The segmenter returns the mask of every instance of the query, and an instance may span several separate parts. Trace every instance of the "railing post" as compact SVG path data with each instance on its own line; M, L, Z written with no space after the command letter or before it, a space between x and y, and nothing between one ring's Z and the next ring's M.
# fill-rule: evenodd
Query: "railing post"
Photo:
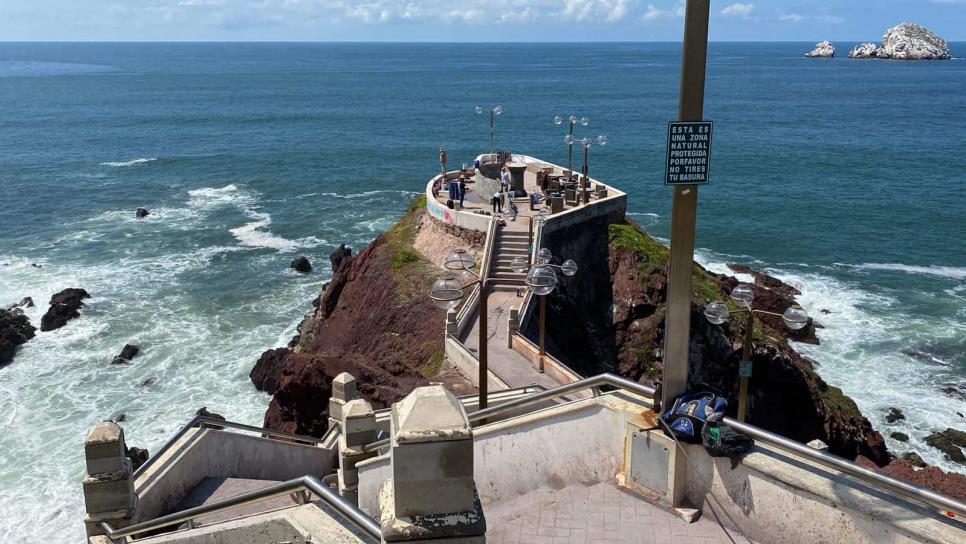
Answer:
M376 440L378 432L373 408L367 401L360 399L349 401L344 407L342 418L342 433L339 440L339 475L338 482L340 494L354 504L358 505L358 473L357 464L378 454L377 452L363 452L363 446Z
M350 373L344 372L336 376L332 382L332 390L329 402L329 425L341 425L343 417L344 407L349 402L359 398L356 379Z
M509 312L507 339L507 345L508 349L513 349L513 334L519 331L519 308L511 308Z
M428 542L472 544L485 542L486 523L474 479L473 432L463 406L456 397L441 385L417 388L403 400L393 406L391 419L392 479L384 482L379 492L380 520L382 531L382 542Z
M135 514L137 498L133 488L133 477L131 463L127 457L123 429L115 423L107 421L96 424L88 432L85 441L86 475L82 482L86 514L84 521L88 538L105 535L100 525L104 521L116 528L130 525Z
M455 310L451 309L447 311L446 319L446 323L445 334L448 336L458 336L459 332L459 327L457 319L458 314Z

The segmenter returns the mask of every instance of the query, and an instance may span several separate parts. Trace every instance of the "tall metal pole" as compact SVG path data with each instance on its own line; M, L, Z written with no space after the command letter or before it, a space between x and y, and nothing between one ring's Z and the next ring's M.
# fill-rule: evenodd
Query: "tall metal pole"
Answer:
M545 356L546 352L545 347L546 312L546 295L541 295L540 299L539 338L539 372L543 373L545 370Z
M478 349L479 355L479 367L478 382L479 398L478 404L481 410L487 406L488 392L488 369L487 346L488 329L487 318L487 305L489 292L484 281L480 286L479 321L479 345Z
M662 405L669 406L672 400L686 391L689 360L689 333L691 309L691 279L693 267L694 245L696 225L697 185L673 186L673 193L668 280L668 298L665 325L664 370ZM710 0L687 0L680 86L678 121L702 121L703 111Z
M573 143L572 141L573 137L573 133L575 121L569 121L569 129L568 134L570 137L571 142L568 145L568 157L567 170L568 182L572 174L572 147Z
M490 112L489 137L490 137L490 154L494 154L494 117L495 113L491 107Z
M752 355L752 344L754 321L754 314L749 306L743 348L742 360L750 362ZM740 377L738 405L738 420L745 423L747 410L748 392L748 386L749 378L745 376Z

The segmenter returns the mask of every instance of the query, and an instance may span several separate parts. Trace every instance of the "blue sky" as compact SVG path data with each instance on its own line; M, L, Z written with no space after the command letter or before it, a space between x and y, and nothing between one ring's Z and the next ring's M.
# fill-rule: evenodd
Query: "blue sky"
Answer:
M31 40L53 41L222 40L346 41L673 41L681 38L684 0L191 0L1 0L0 5L0 39L12 41ZM886 28L904 21L918 22L951 41L966 40L966 0L854 0L850 1L748 0L739 2L712 0L711 40L878 41Z

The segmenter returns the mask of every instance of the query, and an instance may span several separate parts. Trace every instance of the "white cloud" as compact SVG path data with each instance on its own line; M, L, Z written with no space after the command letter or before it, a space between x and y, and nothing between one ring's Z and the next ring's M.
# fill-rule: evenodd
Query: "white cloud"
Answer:
M751 3L734 3L725 7L720 11L721 15L728 17L735 17L748 18L755 9L755 4Z
M648 4L645 11L641 17L642 20L647 21L655 21L664 19L679 18L684 17L685 13L685 4L684 0L678 0L674 6L667 9L662 9L658 8L652 4Z
M791 22L796 23L801 22L805 17L801 15L796 13L792 13L788 14L779 14L778 20L782 22Z

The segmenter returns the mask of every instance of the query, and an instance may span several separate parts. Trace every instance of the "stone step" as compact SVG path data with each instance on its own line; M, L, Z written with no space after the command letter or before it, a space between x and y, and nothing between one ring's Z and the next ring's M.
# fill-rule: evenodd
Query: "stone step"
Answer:
M172 511L175 512L194 507L216 502L278 483L277 481L233 478L206 477L192 489ZM201 516L195 519L196 525L209 525L218 522L286 507L298 505L290 496L281 496L261 500L219 512Z

